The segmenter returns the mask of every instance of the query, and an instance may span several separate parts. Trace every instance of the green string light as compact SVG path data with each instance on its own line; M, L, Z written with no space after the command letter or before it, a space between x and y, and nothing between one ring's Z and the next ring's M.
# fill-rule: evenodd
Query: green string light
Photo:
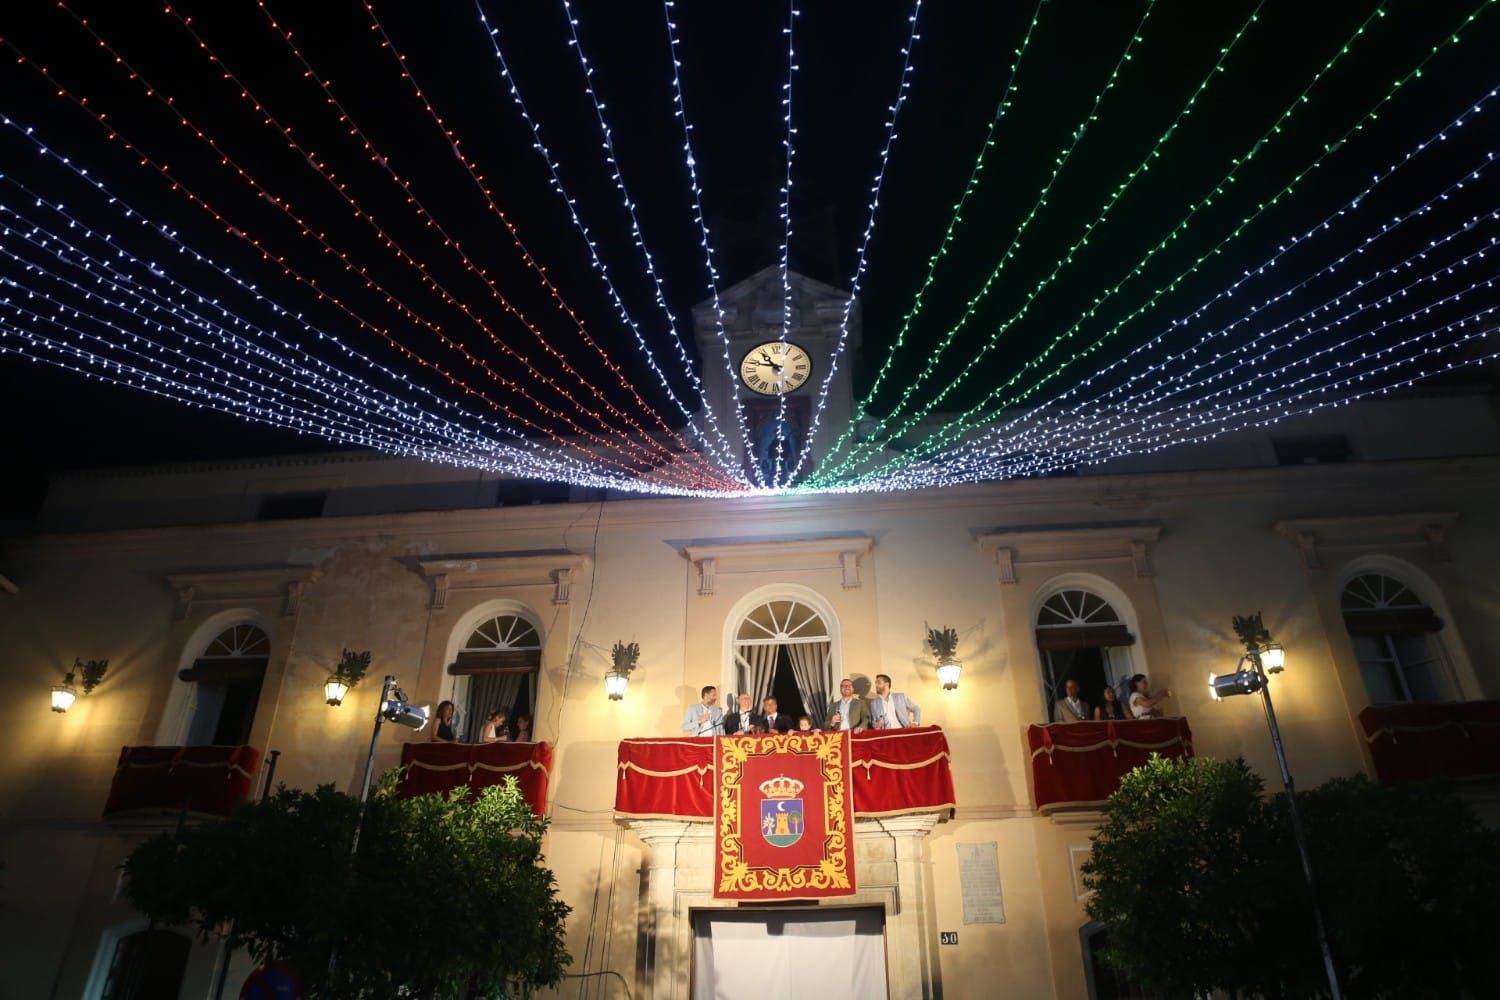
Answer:
M1422 76L1426 65L1447 47L1461 41L1461 33L1497 0L1483 0L1446 39L1434 45L1418 65L1394 82L1384 96L1336 141L1325 144L1321 153L1278 192L1241 219L1228 235L1167 283L1153 291L1145 301L1089 345L1055 367L1029 389L1011 396L994 407L997 412L973 421L973 415L991 405L992 400L1028 372L1040 366L1062 342L1072 337L1124 284L1139 274L1148 260L1179 235L1195 212L1223 194L1237 173L1282 127L1298 106L1307 102L1307 92L1351 47L1355 39L1351 38L1326 65L1271 129L1257 141L1246 156L1235 161L1232 171L1136 266L1094 302L1069 329L1058 335L1037 357L1023 364L1011 378L991 390L985 398L913 447L908 454L886 462L855 479L862 482L893 466L900 467L920 456L934 452L1030 396L1074 362L1093 353L1124 326L1157 305L1210 258L1219 254L1266 210L1290 195L1300 182L1379 115L1380 110L1409 82ZM1356 39L1370 22L1368 18L1355 33ZM1372 17L1385 15L1379 8Z
M964 207L977 186L990 149L996 146L995 134L1011 106L1018 70L1038 25L1041 11L1049 0L1039 0L1020 44L1013 50L1014 60L1009 70L1009 76L962 194L953 207L953 214L937 250L928 260L928 269L884 362L858 409L862 409L874 396L893 366L895 356L904 344L906 336L914 320L923 308L925 294L935 279L938 264L945 257L961 222ZM855 424L851 422L827 453L834 455L853 433Z
M979 362L998 342L999 338L1028 311L1031 304L1074 259L1081 248L1087 245L1094 230L1106 221L1113 208L1138 178L1149 170L1153 162L1161 157L1163 149L1193 110L1214 79L1223 72L1229 56L1259 17L1264 4L1262 0L1219 53L1214 65L1204 76L1186 102L1143 158L1111 193L1094 219L1086 224L1081 235L1055 263L1052 271L1037 284L1027 296L1020 311L1002 324L960 374L920 411L908 419L895 434L905 433L942 400ZM947 335L924 369L906 389L890 415L894 417L915 392L936 370L938 355L954 338L975 312L983 288L959 322ZM867 441L863 454L858 449L826 474L831 477L848 468L871 450L872 446ZM1003 258L985 284L986 290L998 276L1008 258ZM1372 13L1360 27L1360 32L1377 15Z
M1101 90L1097 93L1087 114L1073 131L1070 142L1055 158L1051 174L1041 189L1036 201L1023 219L1001 259L979 290L969 301L964 315L932 353L924 370L913 384L907 386L893 412L899 412L917 386L924 382L936 366L938 359L977 310L979 304L993 287L1005 266L1020 249L1023 237L1036 217L1048 203L1048 196L1066 164L1080 144L1091 123L1097 121L1099 109L1106 95L1113 90L1126 63L1132 60L1134 47L1142 42L1141 34L1154 9L1156 0L1148 0L1146 9ZM897 342L892 348L879 375L857 410L864 412L894 358L910 323L905 323ZM862 450L872 446L867 442L860 442L841 466L857 459ZM825 465L848 438L848 428L824 459ZM962 199L955 211L954 226L961 220ZM941 247L934 260L946 255L946 248ZM880 427L884 428L884 420L878 417Z

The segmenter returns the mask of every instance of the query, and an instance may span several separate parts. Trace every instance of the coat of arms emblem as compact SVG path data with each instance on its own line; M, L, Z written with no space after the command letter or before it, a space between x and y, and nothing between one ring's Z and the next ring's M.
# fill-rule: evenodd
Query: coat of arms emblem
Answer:
M798 842L804 831L803 801L799 796L805 786L802 781L782 775L762 783L758 786L765 797L761 804L761 833L768 843L776 847L789 847Z

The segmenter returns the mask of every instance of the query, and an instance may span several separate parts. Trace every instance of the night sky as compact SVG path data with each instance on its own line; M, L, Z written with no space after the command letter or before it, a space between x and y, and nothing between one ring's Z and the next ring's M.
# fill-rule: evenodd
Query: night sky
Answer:
M516 348L555 373L529 333L503 313L344 128L264 13L269 9L414 194L557 349L623 406L627 401L550 301L415 96L360 1L184 0L177 8L228 67L406 250ZM225 232L15 57L22 51L222 213L325 288L396 327L401 320L264 201L114 63L66 9L22 0L4 5L0 108L108 183L112 190L310 320L397 368L403 360ZM954 403L966 406L1026 361L1162 237L1262 134L1376 6L1370 2L1267 2L1219 76L1146 174ZM926 1L864 284L865 347L854 361L857 387L868 385L890 346L964 186L1036 3ZM646 399L667 413L664 395L609 302L502 79L472 2L373 2L376 16L537 260ZM912 9L911 2L802 2L796 32L791 268L838 287L849 286ZM888 408L996 262L1147 9L1145 2L1046 1L978 191L886 387L871 408ZM784 4L677 1L682 78L721 283L726 286L778 260L787 12ZM1252 0L1158 0L1135 49L995 291L947 355L956 368L1018 305L1151 146L1257 4ZM267 124L162 3L78 2L70 7L229 154L383 284L504 372L515 370L459 312L437 299ZM180 406L9 357L0 358L4 436L12 476L5 516L34 509L48 468L331 450L331 443ZM580 0L573 9L642 229L682 336L691 343L689 309L709 294L673 103L663 7L638 0ZM1354 194L1378 171L1499 84L1500 11L1490 9L1348 144L1097 360L1104 363L1194 307ZM1132 310L1307 165L1481 3L1394 2L1229 189L1099 315L1099 329ZM485 3L510 67L621 294L668 372L672 348L605 161L560 2ZM142 256L165 253L8 129L0 132L0 171L124 238ZM1361 208L1372 219L1408 210L1480 161L1498 132L1493 108ZM1496 180L1486 174L1457 201L1362 259L1363 265L1402 259L1459 217L1496 207ZM434 357L443 350L430 332L407 323L401 337ZM235 301L233 287L184 266L173 275L201 277L205 293ZM1343 234L1339 253L1371 228L1372 220ZM20 207L18 189L0 184L0 200ZM675 376L674 391L692 397L685 377Z

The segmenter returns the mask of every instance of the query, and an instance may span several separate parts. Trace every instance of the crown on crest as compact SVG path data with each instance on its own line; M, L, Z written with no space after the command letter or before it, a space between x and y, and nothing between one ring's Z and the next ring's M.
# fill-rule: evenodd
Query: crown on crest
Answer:
M802 781L782 775L759 784L759 788L768 799L792 799L798 797L805 786Z

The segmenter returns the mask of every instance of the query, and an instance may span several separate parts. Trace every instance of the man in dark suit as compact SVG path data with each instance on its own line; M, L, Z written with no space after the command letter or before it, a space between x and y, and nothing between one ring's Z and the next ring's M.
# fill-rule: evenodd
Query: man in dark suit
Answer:
M779 707L777 701L774 697L769 697L764 700L762 717L765 728L768 732L785 733L790 732L793 726L793 720L788 716L779 713Z
M765 719L753 711L753 700L751 694L739 694L737 709L724 718L724 734L731 735L750 733L765 730Z

